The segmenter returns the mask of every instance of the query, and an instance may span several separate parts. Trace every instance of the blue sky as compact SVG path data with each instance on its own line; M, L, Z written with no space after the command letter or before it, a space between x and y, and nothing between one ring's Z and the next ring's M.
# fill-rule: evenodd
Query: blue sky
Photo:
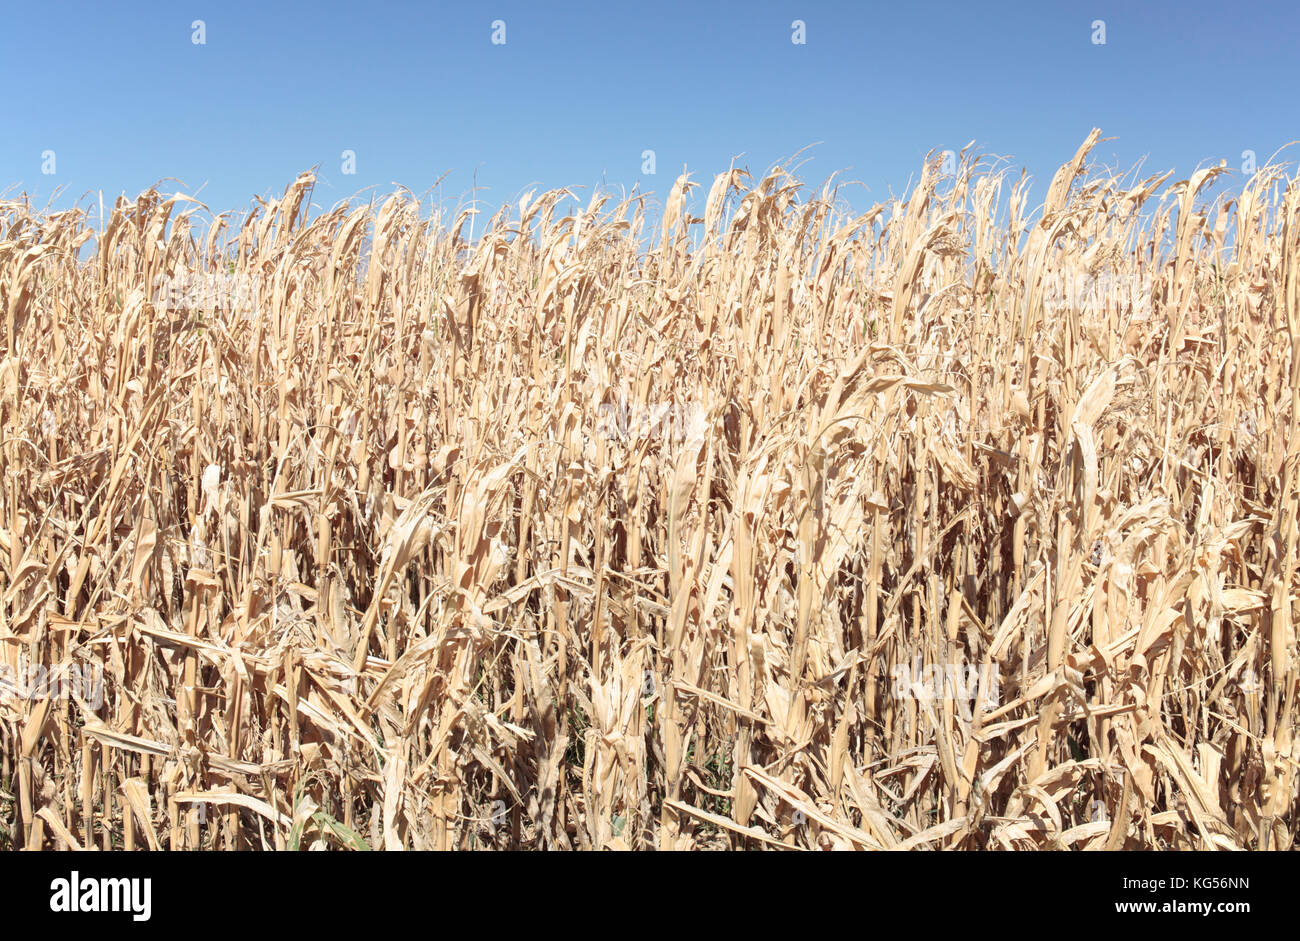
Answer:
M862 209L905 188L927 150L959 149L969 142L1030 169L1040 200L1052 173L1096 125L1108 136L1095 158L1126 169L1145 157L1147 171L1175 169L1180 176L1223 157L1235 169L1248 148L1262 161L1300 134L1299 4L1283 2L1053 2L999 3L647 2L305 3L187 0L168 3L9 4L0 36L0 80L7 92L0 152L0 194L30 193L42 205L62 186L61 207L102 189L107 200L171 177L163 189L195 192L215 210L246 208L253 194L277 194L302 170L320 164L315 202L325 207L362 191L384 193L400 182L421 195L446 173L439 195L447 206L469 197L475 176L487 211L531 187L641 186L663 198L684 164L705 185L735 157L755 174L809 146L800 176L817 186L835 170L870 187L845 192ZM506 21L506 44L491 43L493 20ZM806 23L806 44L791 43L793 20ZM1093 20L1105 20L1106 45L1093 44ZM344 150L356 152L356 174L341 173ZM641 173L646 149L655 150L657 174ZM192 21L204 20L206 44L192 43ZM43 153L53 150L56 173L42 174Z

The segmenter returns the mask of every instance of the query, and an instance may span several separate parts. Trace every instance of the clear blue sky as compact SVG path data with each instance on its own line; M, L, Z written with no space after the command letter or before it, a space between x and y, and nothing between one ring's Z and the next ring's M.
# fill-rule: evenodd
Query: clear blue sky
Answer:
M107 199L174 177L216 210L246 208L252 194L277 194L302 170L320 164L315 202L324 207L373 186L382 194L399 182L420 195L445 173L440 196L449 206L468 196L475 170L486 210L538 186L639 185L663 198L684 163L705 185L736 156L755 173L817 141L799 175L815 185L837 169L871 187L851 196L863 208L904 188L927 150L959 149L970 141L1031 170L1039 200L1055 167L1067 159L1094 125L1116 140L1101 144L1095 156L1126 169L1145 156L1148 171L1175 169L1180 176L1222 157L1238 169L1243 150L1254 150L1260 162L1300 134L1300 5L1290 1L1164 2L884 3L856 2L634 2L279 3L214 0L156 3L5 3L0 30L0 76L6 96L0 142L0 194L31 193L41 205L61 186L60 207L102 188ZM657 175L641 174L645 149L656 151ZM506 21L506 44L491 43L493 19ZM806 45L790 42L795 19L806 22ZM340 172L345 149L356 152L356 175ZM193 44L191 23L205 20L206 44ZM1105 20L1106 45L1094 45L1092 22ZM55 175L42 175L43 151L55 151ZM1283 157L1300 161L1300 146Z

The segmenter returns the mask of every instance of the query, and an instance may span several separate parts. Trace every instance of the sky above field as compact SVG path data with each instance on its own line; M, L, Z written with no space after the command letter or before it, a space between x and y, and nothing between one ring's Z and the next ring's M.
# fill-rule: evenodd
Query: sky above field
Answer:
M1300 134L1300 5L1284 2L1055 3L680 2L286 3L189 0L183 3L10 4L0 33L0 77L7 97L0 147L0 194L63 206L136 193L161 180L160 190L194 193L215 210L247 208L253 195L276 195L304 169L319 167L314 202L323 209L350 196L388 193L399 183L452 209L475 194L488 213L532 188L570 186L586 198L595 184L665 196L684 166L703 187L733 162L757 174L800 153L799 177L818 187L832 173L864 185L842 193L859 210L904 191L928 151L960 150L969 143L1031 172L1040 201L1052 174L1096 125L1107 138L1093 155L1109 166L1188 174L1225 159L1239 184L1250 151L1259 165ZM1281 159L1300 160L1294 146Z

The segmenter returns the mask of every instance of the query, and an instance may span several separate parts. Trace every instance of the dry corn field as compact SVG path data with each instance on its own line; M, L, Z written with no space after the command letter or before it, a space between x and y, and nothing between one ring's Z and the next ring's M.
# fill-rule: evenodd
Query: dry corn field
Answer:
M1289 849L1297 828L1297 496L1300 491L1300 178L1268 166L1227 199L1205 195L1218 166L1184 179L1116 175L1091 163L1095 130L1033 205L1027 180L966 152L948 177L933 160L907 195L857 216L778 169L760 180L733 168L698 192L679 178L652 225L642 199L601 196L561 219L566 191L525 196L467 235L469 212L446 224L410 193L310 214L311 174L238 223L155 191L94 211L34 211L26 200L0 201L0 748L2 848Z

